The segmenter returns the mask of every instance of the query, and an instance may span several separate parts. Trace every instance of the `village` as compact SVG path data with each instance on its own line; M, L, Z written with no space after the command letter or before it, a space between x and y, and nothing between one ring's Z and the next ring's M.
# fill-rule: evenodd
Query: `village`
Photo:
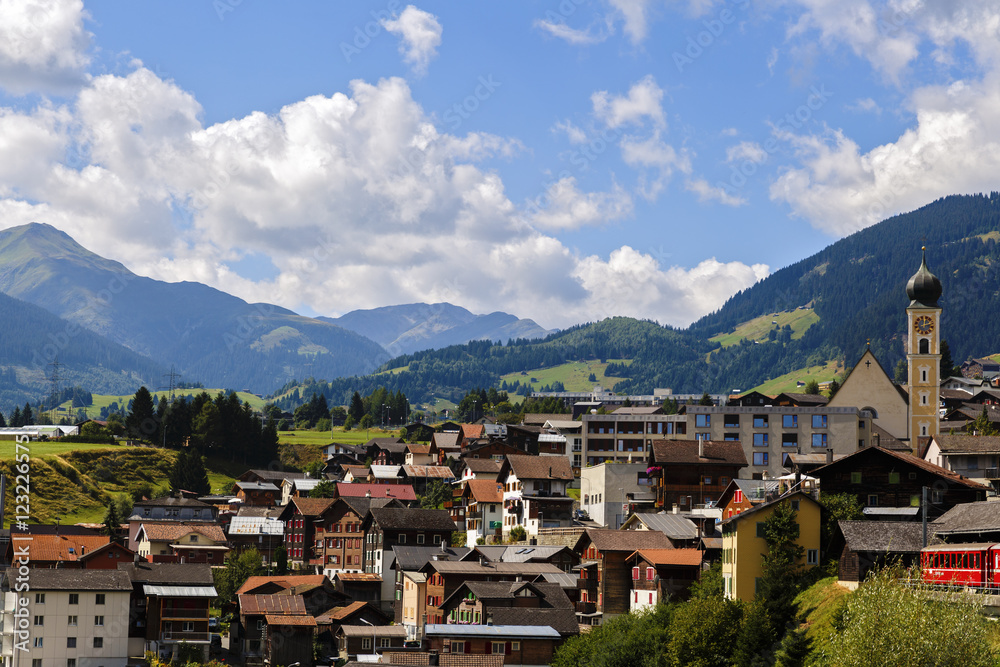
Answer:
M646 396L617 396L604 391L553 394L569 408L568 414L526 414L521 425L495 423L486 416L474 423L408 424L400 437L376 437L361 445L331 443L323 449L323 466L314 473L248 468L225 494L203 495L177 488L168 496L139 499L112 535L93 525L34 525L14 516L0 537L4 562L1 654L7 665L136 665L152 660L308 667L363 662L415 665L548 665L564 642L614 618L685 598L702 578L720 575L724 597L749 602L758 594L768 542L762 528L773 514L793 510L799 570L830 567L843 587L857 588L871 571L889 563L922 567L925 582L991 590L1000 587L1000 505L1000 392L993 383L1000 371L990 360L978 360L966 377L940 379L940 283L923 263L908 285L908 385L896 385L868 350L831 399L819 392L678 397L665 390ZM75 427L25 426L0 432L23 448L41 436L59 437ZM849 520L831 521L824 499L847 498L860 512ZM436 509L419 506L431 485L447 483L452 496ZM3 482L19 506L31 502L20 478ZM681 398L678 412L665 414L663 400Z

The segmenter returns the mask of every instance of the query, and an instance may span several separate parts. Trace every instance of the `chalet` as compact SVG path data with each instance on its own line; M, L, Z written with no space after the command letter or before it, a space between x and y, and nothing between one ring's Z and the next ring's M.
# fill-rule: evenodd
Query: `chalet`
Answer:
M829 398L821 394L795 393L786 392L777 395L774 399L773 404L778 406L795 407L821 407L827 405Z
M368 483L369 476L371 472L370 467L365 465L343 464L341 468L343 474L342 481L349 483Z
M839 583L844 586L853 589L865 580L870 571L888 564L899 563L905 566L919 565L919 557L923 544L921 524L916 522L878 521L859 520L857 521L840 521L839 526L844 545L839 557Z
M403 427L405 438L408 442L419 442L426 443L430 441L435 431L433 427L427 424L420 422L414 422Z
M307 612L302 596L293 595L244 595L237 595L239 614L239 627L236 633L231 633L231 642L238 640L239 654L245 667L272 665L288 665L297 663L303 667L311 667L313 663L313 638L317 629L317 620Z
M486 439L486 433L483 424L479 423L475 424L461 424L460 439L460 443L464 449L469 443L479 440Z
M325 479L319 478L304 478L300 479L287 479L283 480L280 486L281 490L281 505L286 505L292 497L308 497L311 491Z
M338 456L345 456L359 462L364 460L367 455L367 451L364 446L341 443L331 443L323 447L323 456L325 461Z
M383 580L382 600L391 603L395 583L389 569L393 555L392 547L397 545L438 546L450 544L452 533L458 528L447 510L425 509L405 509L385 507L370 509L362 525L366 540L364 552L364 571L382 576Z
M7 563L14 563L16 548L18 554L23 554L23 549L27 549L29 568L84 568L84 563L80 562L80 558L110 543L110 537L97 534L93 530L61 525L59 533L48 533L41 531L43 527L31 525L28 532L12 531L11 540L7 548L5 559Z
M252 576L236 591L237 595L288 595L301 597L307 613L316 616L337 607L341 607L349 602L349 597L336 589L332 581L323 574L314 575L282 575Z
M247 505L258 506L272 506L277 505L281 497L281 491L275 483L269 482L257 482L241 481L237 480L233 486L233 494L243 503Z
M431 652L442 654L465 654L469 657L492 658L503 658L502 664L522 665L541 665L550 664L556 648L563 641L557 629L547 626L500 625L427 624L426 629L426 641Z
M933 520L957 504L984 500L990 488L915 456L879 447L867 447L817 469L812 473L819 481L824 494L847 493L856 496L868 515L877 514L880 508L911 508L913 517L919 515L923 488L929 488L928 518Z
M134 562L138 556L135 552L116 542L111 542L83 554L76 560L85 569L117 569L118 563L125 563Z
M315 541L316 525L328 507L333 504L334 500L326 498L292 498L277 518L285 524L286 547L289 562L301 567L315 564L319 565Z
M510 582L470 581L463 584L442 602L441 609L447 624L472 625L500 625L547 626L557 630L563 639L579 634L579 627L572 604L559 585L545 582Z
M275 552L279 546L283 546L285 542L284 536L285 524L275 516L259 515L261 516L238 515L232 517L226 530L226 536L231 548L236 551L240 551L253 547L259 551L265 564L273 563ZM278 514L279 510L271 510L273 514Z
M174 563L207 563L211 565L223 565L229 549L228 541L220 525L205 523L168 522L145 521L140 524L136 538L138 545L137 554L151 562Z
M402 651L406 637L406 629L401 626L372 626L364 624L362 625L341 625L335 636L337 644L339 657L343 660L356 660L359 654L370 655L389 650Z
M391 622L391 618L377 609L373 604L362 601L356 601L341 607L335 608L316 616L317 628L317 641L326 651L327 655L339 652L337 636L341 627L345 625L363 625L370 630L372 626L382 627L387 626Z
M982 501L956 505L930 524L929 533L945 543L974 542L1000 542L1000 514L997 503L992 501Z
M323 509L315 525L315 538L317 546L317 556L321 561L323 574L332 578L335 574L350 572L363 573L364 541L365 536L361 526L370 508L395 507L404 507L401 503L391 498L378 497L368 498L341 497L335 500Z
M218 595L214 585L211 567L207 564L151 563L120 563L117 569L127 574L132 584L128 631L130 656L142 655L149 650L163 656L172 656L178 645L184 643L203 647L206 654L210 639L209 623L210 604Z
M463 456L462 460L463 464L463 472L460 481L465 481L473 479L495 481L502 465L503 456L499 456L498 459L486 458L474 458Z
M771 406L775 405L775 399L756 391L752 391L747 393L735 396L730 396L726 402L727 407L735 406L736 407L756 407Z
M430 444L408 444L406 450L405 461L405 465L410 466L418 465L423 466L434 465L438 463L436 456L432 455Z
M1000 374L1000 363L992 359L984 358L967 360L961 364L960 369L963 377L972 379L979 378L988 378Z
M521 455L527 453L512 444L499 440L495 440L487 443L477 444L467 447L465 451L461 456L461 460L466 461L477 459L486 460L491 459L502 463L505 457L509 455Z
M507 427L507 444L515 447L525 453L532 455L538 455L538 437L542 431L541 426L515 425L509 424Z
M503 495L504 511L502 532L507 537L514 526L522 526L529 536L536 536L541 527L569 527L572 523L572 507L574 500L567 495L568 484L575 479L569 461L563 458L508 454L496 479L503 485Z
M382 576L373 573L355 572L336 572L332 578L333 584L337 590L355 601L374 602L379 601L382 587Z
M304 478L308 475L302 472L291 472L280 470L258 469L251 469L242 474L236 481L255 482L264 482L273 484L277 487L284 479L299 478Z
M360 483L351 483L337 482L337 496L347 498L370 498L374 497L395 499L405 505L415 502L416 495L412 486L407 484L383 485Z
M932 437L924 457L927 461L986 485L992 486L995 491L1000 491L1000 436L949 435L937 434Z
M458 561L471 551L465 547L453 547L443 545L439 547L393 546L393 560L390 568L395 574L395 598L394 621L407 627L409 639L415 639L417 635L417 628L423 621L423 615L427 599L426 592L427 574L421 571L431 560L441 561L446 560Z
M738 441L716 441L699 439L695 440L653 440L650 476L657 478L656 506L668 510L676 506L684 510L692 507L716 502L731 480L738 477L741 469L748 465L742 444Z
M756 506L775 499L780 495L778 491L779 484L777 480L752 480L732 479L717 501L717 506L721 509L723 518L730 518L734 515L750 509Z
M790 504L795 513L799 527L799 536L796 542L803 550L804 560L796 565L813 568L819 564L820 536L820 504L808 494L799 491L756 506L750 509L722 520L723 548L722 570L725 596L729 598L750 601L754 598L758 579L762 576L763 558L768 550L763 531L764 524L780 504Z
M406 443L400 438L394 438L385 437L381 438L373 438L366 442L364 446L367 456L373 464L382 465L401 465L405 463Z
M994 429L1000 429L1000 405L966 403L960 407L947 413L941 421L940 426L940 431L961 431L969 424L975 421L985 413L987 420Z
M370 467L367 479L368 484L398 484L402 483L400 476L402 465L383 465L373 463Z
M417 465L405 465L400 468L399 478L402 483L411 484L418 493L425 493L429 484L436 481L442 483L450 485L454 480L455 476L451 469L447 466Z
M479 560L484 557L488 562L521 563L544 563L554 565L564 573L571 573L581 561L580 556L568 546L554 545L498 545L494 546L478 545L460 559L467 561Z
M644 549L635 551L626 558L625 564L631 567L632 583L630 602L630 612L640 611L654 607L661 601L687 598L692 583L699 581L705 551L694 548L672 548L670 549Z
M573 550L583 558L579 566L580 576L581 599L576 610L580 622L585 625L600 624L602 618L629 613L632 586L631 569L626 562L627 558L636 551L646 549L671 549L671 544L666 535L657 531L631 531L604 529L588 529L576 540Z
M460 497L460 505L465 508L464 514L466 533L466 544L477 544L480 537L485 542L502 540L503 504L503 485L494 479L472 479L466 482Z

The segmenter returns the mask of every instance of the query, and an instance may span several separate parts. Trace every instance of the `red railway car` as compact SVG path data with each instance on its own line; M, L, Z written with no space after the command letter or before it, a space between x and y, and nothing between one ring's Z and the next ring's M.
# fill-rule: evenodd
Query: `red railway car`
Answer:
M992 543L971 543L967 544L950 544L925 547L921 552L921 565L923 581L930 584L950 585L992 589L1000 588L1000 544Z

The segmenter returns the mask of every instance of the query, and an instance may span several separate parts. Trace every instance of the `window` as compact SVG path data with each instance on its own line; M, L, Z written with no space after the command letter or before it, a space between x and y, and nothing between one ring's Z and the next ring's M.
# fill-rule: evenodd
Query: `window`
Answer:
M764 466L768 465L768 452L753 452L753 465L758 466Z
M79 594L75 593L71 593L70 595L69 593L69 604L70 604L74 605L79 604Z
M753 428L768 428L768 415L753 415Z
M33 625L36 626L43 626L44 624L44 616L36 615L33 620Z
M734 502L737 503L742 503L743 501L743 491L740 489L736 489L734 493Z
M67 661L67 667L76 667L77 663L76 659L74 658L69 658Z
M652 567L646 567L646 577L647 581L653 581L656 576L655 569Z
M105 616L101 615L99 616L95 616L94 619L94 625L97 626L104 626L104 617Z
M362 649L365 650L365 649L370 650L372 647L372 642L371 638L365 637L363 638L362 639Z
M97 593L99 594L96 594L95 604L100 605L104 605L105 603L105 594L101 593Z
M888 478L889 484L900 484L900 473L896 472L889 472Z
M782 428L797 428L797 415L782 415Z
M921 371L921 382L926 384L927 380L927 370L923 369Z
M454 641L454 639L451 643L451 653L465 653L465 641Z
M696 428L710 428L711 424L711 414L695 414L695 424Z
M821 448L827 446L827 433L812 433L812 447Z
M782 447L798 447L798 433L782 433Z
M740 433L724 433L724 441L736 441L740 440Z
M511 650L514 651L519 651L520 649L520 642L512 642L511 645Z
M440 545L442 539L440 535L434 535L433 538L433 544L436 545Z
M506 653L505 647L506 648L505 642L492 642L492 654L497 655L501 655Z
M818 549L809 549L807 552L807 565L818 565Z
M38 604L44 604L45 602L45 594L43 593L36 593L35 596L35 603Z
M727 428L738 428L740 424L740 416L737 414L728 414L724 416L724 426Z
M978 470L978 457L974 456L968 456L967 459L967 469L972 470Z
M937 504L942 503L944 494L943 490L937 489L932 489L931 494L931 502Z
M66 647L69 648L76 648L77 644L77 638L75 637L67 637L67 642Z
M704 476L706 477L703 477L703 483L706 485L711 485L712 483L712 477L708 476Z
M768 433L753 433L753 447L768 447Z
M766 538L765 527L765 522L756 522L756 537L761 538Z
M34 639L33 646L36 648L43 648L43 638L41 637L35 637Z
M423 534L418 534L416 540L417 538L417 544L424 544L425 540L425 535Z
M194 622L190 621L185 621L182 625L182 632L194 632Z
M868 499L867 506L874 507L878 506L878 498L877 494L868 494Z
M791 501L791 506L794 511L799 511L800 507L800 501L798 500L795 500Z
M78 624L78 617L74 615L70 616L68 616L68 625L71 626L77 626Z
M862 481L862 473L859 471L850 473L851 479L851 484L860 484Z
M42 667L42 660L37 658L32 660L32 667Z
M640 567L633 567L632 570L632 579L635 581L639 580L640 571Z
M827 428L827 415L812 415L812 428Z
M405 544L406 542L406 534L402 534L398 536L397 544Z

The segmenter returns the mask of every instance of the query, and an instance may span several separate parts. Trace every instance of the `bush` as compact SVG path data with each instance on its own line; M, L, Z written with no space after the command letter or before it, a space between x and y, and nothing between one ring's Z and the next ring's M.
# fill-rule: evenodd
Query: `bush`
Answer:
M518 525L512 528L509 534L509 538L511 542L520 542L525 540L527 536L524 528Z

